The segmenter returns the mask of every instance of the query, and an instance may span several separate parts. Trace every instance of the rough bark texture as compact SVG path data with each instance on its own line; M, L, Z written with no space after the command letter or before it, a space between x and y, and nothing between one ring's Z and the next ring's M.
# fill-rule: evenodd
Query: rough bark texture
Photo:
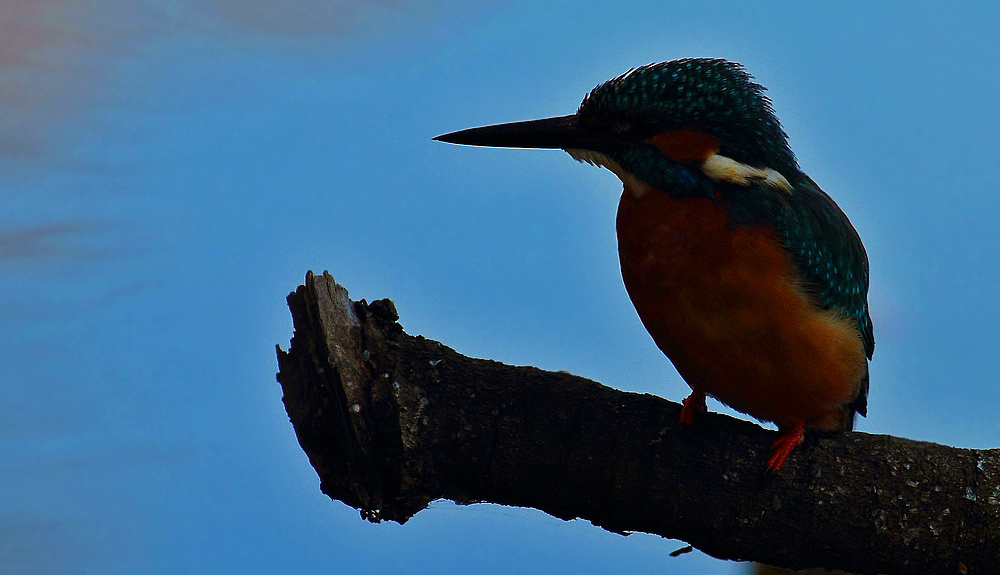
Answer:
M755 561L791 568L823 567L865 574L1000 574L1000 450L970 450L865 433L810 434L777 476L764 471L775 432L725 416L709 413L688 429L678 426L679 405L654 396L618 391L573 375L468 358L439 343L404 333L391 300L352 302L330 275L310 275L288 299L296 330L288 353L277 350L285 406L301 445L319 475L323 493L361 510L362 518L403 522L434 500L444 498L461 503L488 502L537 508L562 519L583 518L614 533L641 531L682 540L717 558Z

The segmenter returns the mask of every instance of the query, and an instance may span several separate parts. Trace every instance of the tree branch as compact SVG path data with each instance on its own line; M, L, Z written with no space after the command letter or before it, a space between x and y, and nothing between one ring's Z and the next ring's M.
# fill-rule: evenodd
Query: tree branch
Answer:
M679 405L651 395L621 392L580 377L465 357L440 343L404 333L391 300L352 302L330 275L307 275L306 284L287 297L296 330L288 353L277 349L283 400L300 443L320 477L322 492L359 509L365 519L403 522L440 497L462 503L486 502L537 508L562 519L583 518L614 533L647 532L685 541L721 559L750 560L791 568L823 567L854 572L895 574L1000 573L1000 450L968 450L867 433L809 434L778 475L766 475L765 466L774 432L720 414L707 414L690 428L678 427Z

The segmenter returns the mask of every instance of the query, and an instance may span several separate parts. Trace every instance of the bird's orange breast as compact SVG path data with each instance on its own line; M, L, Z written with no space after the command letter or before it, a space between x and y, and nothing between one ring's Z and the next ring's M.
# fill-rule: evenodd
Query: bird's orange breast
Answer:
M801 287L795 269L770 229L731 225L723 202L702 198L675 199L657 190L636 197L627 187L620 201L617 222L620 262L625 286L646 329L692 388L707 393L733 408L763 420L788 425L804 420L810 428L833 429L844 426L844 406L857 396L866 365L862 342L853 321L831 310L822 310Z

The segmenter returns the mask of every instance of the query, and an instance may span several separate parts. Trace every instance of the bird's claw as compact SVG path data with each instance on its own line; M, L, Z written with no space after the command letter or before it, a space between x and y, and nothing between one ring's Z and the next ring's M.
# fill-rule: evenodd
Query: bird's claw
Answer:
M804 421L798 421L790 427L784 429L781 436L773 443L771 457L769 458L767 468L770 473L777 473L782 467L794 449L803 443L804 439Z
M693 391L691 395L684 399L682 405L682 409L679 420L680 424L685 425L689 425L694 423L698 413L707 412L706 397L704 393L699 391Z

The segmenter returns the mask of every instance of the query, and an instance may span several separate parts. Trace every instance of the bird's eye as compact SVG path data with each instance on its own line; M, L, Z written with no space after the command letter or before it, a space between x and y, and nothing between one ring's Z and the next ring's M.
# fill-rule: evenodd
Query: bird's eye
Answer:
M618 133L626 133L632 130L632 125L627 122L621 121L614 124L614 130Z

